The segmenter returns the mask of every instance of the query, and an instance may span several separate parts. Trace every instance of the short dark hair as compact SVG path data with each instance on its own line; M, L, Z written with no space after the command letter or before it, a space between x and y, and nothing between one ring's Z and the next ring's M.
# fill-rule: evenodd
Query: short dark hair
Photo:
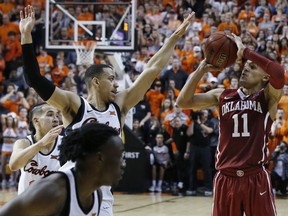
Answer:
M104 72L103 69L108 68L112 69L113 71L113 67L109 65L105 64L95 64L93 65L92 65L86 70L84 78L85 83L88 88L92 87L91 86L91 82L89 81L91 81L93 77L97 77L99 78L103 73Z
M39 114L41 112L42 108L44 105L48 105L48 104L44 102L39 104L38 104L32 107L28 115L29 125L29 129L31 132L33 136L36 132L36 130L33 124L33 116L34 118L35 114Z
M64 137L60 146L59 145L60 155L59 161L66 161L70 160L74 162L78 160L83 160L87 154L95 153L101 151L102 146L106 144L109 139L114 136L118 136L118 132L111 127L104 124L94 123L89 123L79 128L71 131L68 135Z

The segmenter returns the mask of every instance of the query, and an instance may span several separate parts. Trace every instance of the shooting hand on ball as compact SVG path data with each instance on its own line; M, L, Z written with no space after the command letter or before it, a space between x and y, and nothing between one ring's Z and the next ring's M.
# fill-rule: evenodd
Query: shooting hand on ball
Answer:
M241 60L242 58L244 49L246 48L242 42L241 38L238 36L236 36L233 32L232 35L227 35L227 37L235 42L237 46L238 50L237 54L238 58L238 60Z

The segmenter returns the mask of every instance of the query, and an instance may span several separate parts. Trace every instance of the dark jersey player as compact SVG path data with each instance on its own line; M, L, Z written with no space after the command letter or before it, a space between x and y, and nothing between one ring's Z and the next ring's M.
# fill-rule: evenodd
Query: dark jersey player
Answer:
M182 108L200 109L215 106L219 108L219 121L220 136L218 148L216 154L216 168L219 172L215 175L214 182L214 193L213 216L239 216L244 214L248 216L276 215L276 210L271 185L269 173L265 170L264 165L267 159L267 151L266 144L272 121L275 117L278 103L284 83L284 70L279 64L268 59L246 48L239 37L234 35L228 37L236 42L238 49L238 58L244 57L247 61L241 75L239 89L217 89L201 94L194 94L198 82L205 73L212 69L212 66L208 64L203 60L195 72L191 74L187 82L178 97L176 104Z

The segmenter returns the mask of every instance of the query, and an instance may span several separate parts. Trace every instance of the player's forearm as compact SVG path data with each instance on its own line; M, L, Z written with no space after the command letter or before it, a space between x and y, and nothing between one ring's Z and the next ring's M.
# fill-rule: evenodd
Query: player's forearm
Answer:
M250 60L256 64L263 70L268 74L270 75L269 81L272 86L276 89L280 89L283 88L285 82L284 75L284 71L283 67L279 64L275 62L274 62L267 58L247 48L245 48L243 52L243 57L249 60Z
M32 44L32 37L31 33L22 33L21 36L21 45L28 44Z
M151 58L147 64L146 68L155 67L157 67L159 70L156 71L158 72L160 73L162 70L167 64L174 51L175 46L179 38L174 33L168 40L155 55Z
M184 108L191 108L191 105L193 101L193 99L197 86L198 83L206 71L204 70L200 67L199 67L191 74L190 74L184 86L180 92L177 98L176 103L179 107Z
M12 171L16 171L22 168L40 151L42 145L38 142L35 144L31 145L28 147L22 150L17 150L12 152L11 158L9 162L9 166Z
M46 101L50 98L53 93L55 89L55 86L48 80L40 74L40 69L37 61L32 42L30 43L25 43L22 47L23 52L24 72L24 76L27 83L30 87L34 88L37 93L39 94L42 99Z

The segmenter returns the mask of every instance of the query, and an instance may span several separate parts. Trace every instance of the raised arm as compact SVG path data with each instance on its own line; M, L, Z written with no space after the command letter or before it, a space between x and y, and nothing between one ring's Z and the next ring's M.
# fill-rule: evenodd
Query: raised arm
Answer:
M239 37L234 34L231 35L233 36L227 36L231 39L236 43L238 50L237 54L239 59L240 58L244 57L244 58L253 62L263 70L269 77L269 83L266 85L265 90L265 96L268 102L268 106L270 115L272 119L274 119L276 115L277 110L277 106L281 96L283 87L285 82L284 73L285 73L284 69L280 64L265 57L245 47L240 37Z
M80 97L75 94L74 93L62 90L56 87L48 80L45 77L41 76L39 67L34 50L32 42L32 37L31 32L34 26L35 22L35 14L33 6L29 6L25 7L24 14L20 10L20 21L19 25L21 34L21 41L23 54L24 68L24 74L27 84L34 89L39 94L42 99L50 104L59 110L63 112L64 122L65 124L69 124L72 120L74 116L77 112L81 104Z
M30 142L26 139L20 139L15 142L9 163L10 168L12 171L16 171L20 169L26 165L41 149L42 148L50 144L55 141L56 137L61 133L63 126L61 125L51 129L43 138L34 144L30 145Z
M48 215L60 215L64 207L67 196L66 183L65 177L61 174L52 174L48 177L35 182L23 193L10 201L0 208L0 215L10 215L25 216Z
M122 112L122 113L126 114L130 108L134 106L140 101L155 79L166 65L174 51L174 48L179 38L180 38L184 35L186 30L195 14L193 11L184 21L157 53L151 58L147 64L145 69L133 84L131 87L118 94L115 101L119 106Z
M198 83L203 75L209 71L213 70L217 70L211 65L207 64L205 58L200 64L196 70L191 74L189 76L184 86L180 92L179 96L177 98L176 103L179 107L184 108L190 108L194 110L198 110L206 108L209 108L213 106L218 106L218 99L221 94L223 91L223 89L216 89L203 93L195 94L195 91Z

